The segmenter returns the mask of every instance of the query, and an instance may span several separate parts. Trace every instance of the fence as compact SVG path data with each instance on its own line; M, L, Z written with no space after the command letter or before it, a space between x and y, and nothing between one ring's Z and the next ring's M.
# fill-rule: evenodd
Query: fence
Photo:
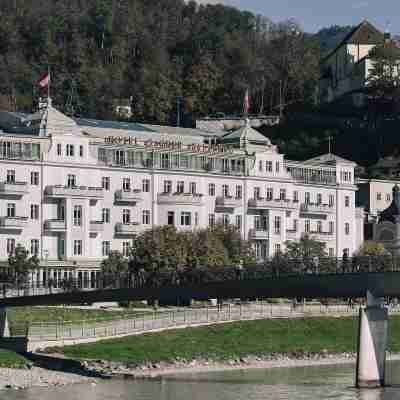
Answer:
M318 316L332 314L354 315L358 312L358 308L345 305L332 305L328 306L320 305L299 305L295 307L289 304L281 305L276 305L264 302L258 302L251 304L229 304L218 307L191 308L143 314L144 315L127 316L117 319L88 320L77 322L35 322L26 327L25 332L28 336L30 341L44 341L75 340L93 338L100 338L143 333L155 330L161 330L176 327L191 326L230 321L283 318L301 318L307 316Z

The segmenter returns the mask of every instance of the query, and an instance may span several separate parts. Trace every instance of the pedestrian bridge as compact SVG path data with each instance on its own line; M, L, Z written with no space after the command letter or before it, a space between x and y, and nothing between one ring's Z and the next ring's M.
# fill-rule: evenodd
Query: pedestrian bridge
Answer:
M83 289L76 287L65 289L50 288L43 286L16 287L0 294L0 307L12 307L32 305L50 305L80 303L156 300L168 302L184 299L206 300L212 298L224 299L241 298L294 298L298 297L319 299L324 298L355 298L366 297L369 291L375 298L386 297L400 297L400 272L374 272L366 273L298 274L247 279L233 279L182 284L170 284L159 286L122 287L120 280L103 288Z
M156 300L167 302L174 302L178 299L189 299L204 300L212 298L222 299L243 298L320 298L367 298L367 307L359 312L359 331L356 382L357 386L375 387L384 385L384 378L387 336L387 310L383 305L381 299L385 297L400 297L400 272L366 272L317 274L313 273L263 276L257 278L236 273L236 279L232 279L232 275L225 276L228 279L201 279L196 281L180 282L162 284L162 280L153 281L153 285L148 285L149 281L142 285L132 285L132 280L127 278L125 286L122 279L100 282L96 285L103 288L81 289L79 282L62 289L58 288L30 286L16 287L4 291L0 300L0 308L34 305L55 305L59 304ZM1 332L4 336L7 321L6 312L1 312L0 317Z

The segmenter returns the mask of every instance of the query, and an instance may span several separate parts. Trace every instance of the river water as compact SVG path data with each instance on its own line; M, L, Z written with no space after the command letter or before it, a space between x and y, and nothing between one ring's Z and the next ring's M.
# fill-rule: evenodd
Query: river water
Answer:
M321 400L326 399L355 400L400 400L400 362L389 362L387 368L387 381L394 386L376 390L358 390L354 388L354 366L325 366L301 368L274 369L264 370L259 369L189 374L183 374L151 380L124 381L120 380L105 381L95 385L89 384L74 385L66 387L46 389L38 388L15 392L9 391L0 393L0 400L142 400L289 400Z

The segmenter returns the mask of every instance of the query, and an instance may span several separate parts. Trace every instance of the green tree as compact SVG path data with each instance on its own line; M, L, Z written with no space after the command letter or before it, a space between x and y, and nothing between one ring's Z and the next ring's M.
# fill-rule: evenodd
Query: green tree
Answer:
M118 251L111 251L106 259L103 260L101 264L102 272L105 275L115 275L115 276L127 274L128 270L128 260Z
M325 243L314 239L306 234L301 237L299 241L286 241L285 245L286 249L285 255L292 259L303 259L301 260L311 259L315 257L321 258L326 256Z
M383 244L378 242L370 241L365 241L357 253L358 256L381 256L387 254L387 252Z
M8 264L11 270L12 275L16 283L23 283L27 282L30 273L37 269L39 264L39 258L35 255L29 256L29 252L22 245L18 244L15 249L15 252L9 255L8 260Z

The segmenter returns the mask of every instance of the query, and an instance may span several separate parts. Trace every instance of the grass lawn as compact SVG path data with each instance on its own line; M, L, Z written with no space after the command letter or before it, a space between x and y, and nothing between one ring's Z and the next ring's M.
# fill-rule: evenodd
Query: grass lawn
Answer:
M311 352L319 352L325 349L331 353L355 352L358 323L357 318L312 318L300 320L269 320L247 321L224 324L205 327L183 329L103 341L91 344L85 344L65 347L60 350L67 356L74 358L100 359L138 364L148 362L171 361L177 358L182 358L189 360L199 357L204 357L216 360L225 360L248 355L256 355L272 353ZM400 352L400 317L391 317L389 325L389 350Z
M71 322L84 320L99 319L106 318L104 319L116 318L127 315L141 315L147 312L142 311L138 312L133 309L129 309L118 311L110 311L95 309L84 309L60 307L17 307L8 309L8 316L11 333L21 331L26 324L33 322L46 322L69 321Z
M30 364L30 362L22 356L17 354L14 352L7 350L0 349L0 368L22 368L26 367L27 364Z

